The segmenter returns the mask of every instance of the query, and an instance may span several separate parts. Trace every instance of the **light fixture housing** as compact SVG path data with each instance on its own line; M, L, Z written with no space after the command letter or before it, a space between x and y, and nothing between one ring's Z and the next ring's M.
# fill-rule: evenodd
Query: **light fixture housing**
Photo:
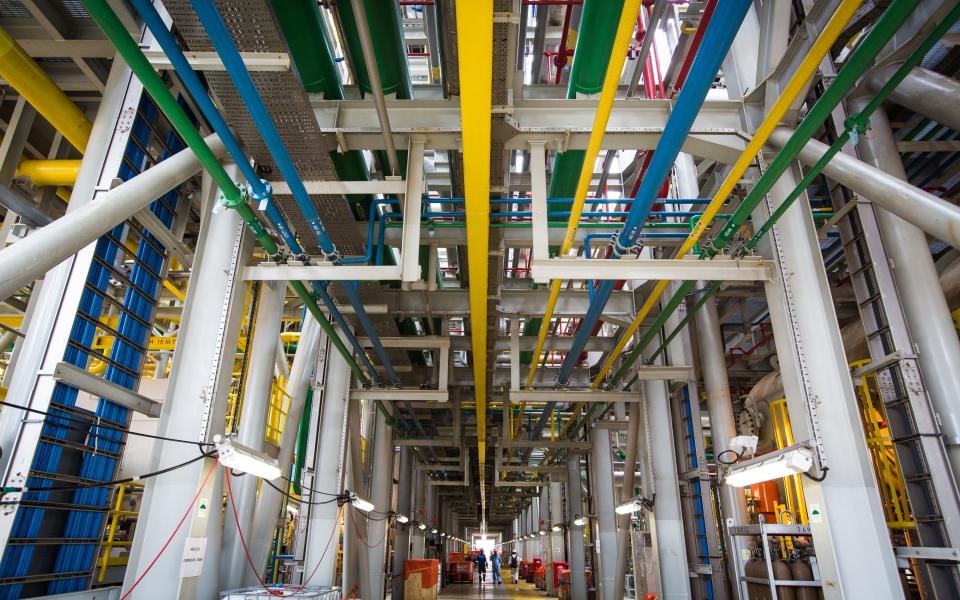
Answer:
M217 435L213 437L218 456L219 463L230 469L272 481L281 477L282 472L277 460L238 443L231 439Z
M374 504L369 501L365 499L360 497L354 493L351 496L350 500L353 507L361 511L365 512L369 512L375 509Z
M574 517L573 523L575 526L582 527L586 525L587 523L587 518L579 514Z
M625 515L633 513L645 508L650 508L650 502L644 498L640 497L636 497L626 502L616 505L615 512L620 515Z
M431 529L431 533L433 534L437 534L438 532L438 530L436 529Z
M419 523L418 526L419 529L421 530L425 530L427 526L423 523Z
M405 524L409 522L409 517L403 514L398 513L395 518L397 522L401 524Z
M560 525L555 525L550 529L554 532L558 532L562 531L562 529Z
M544 530L540 530L539 533L540 536L544 536L546 535L546 531Z
M813 467L814 455L812 450L804 446L792 446L779 451L733 465L727 472L724 483L733 487L741 488L763 482L808 472Z

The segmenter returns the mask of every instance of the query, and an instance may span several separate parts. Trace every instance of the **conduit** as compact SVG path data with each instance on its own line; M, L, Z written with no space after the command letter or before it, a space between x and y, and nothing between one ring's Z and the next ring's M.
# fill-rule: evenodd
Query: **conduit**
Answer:
M469 294L472 329L471 334L472 358L477 422L481 507L481 527L485 527L486 515L485 474L486 443L487 321L490 167L489 151L491 138L491 125L493 62L493 0L478 0L473 2L460 2L456 3L457 39L460 73L460 105L464 167L464 183L466 210L467 257L470 281Z
M675 257L683 256L691 250L710 225L743 175L796 98L805 91L807 83L816 72L823 59L861 4L863 0L844 0L810 49L806 58L793 75L725 179L688 238L676 252ZM656 284L634 320L623 334L614 349L609 355L592 383L592 388L596 390L642 322L657 304L669 285L668 281L661 281Z
M213 153L207 143L199 134L188 117L122 24L106 0L83 0L84 6L114 45L169 121L193 152L184 151L144 172L135 181L160 169L182 154L193 156L194 151L202 166L208 171L223 194L224 205L237 211L242 219L253 232L257 240L269 255L277 255L280 249L258 220L241 192L218 161L218 155L225 153L225 148L217 136L210 136L209 141L216 142L217 156ZM362 381L366 381L365 375L302 282L293 281L289 284L304 302L306 307L322 327L357 377ZM27 239L33 238L62 221L65 217ZM153 198L176 186L172 186L148 197ZM23 242L11 246L8 250L22 246ZM82 208L96 207L92 202ZM110 192L111 194L124 187L122 185Z
M623 229L612 243L614 259L631 251L656 197L661 184L666 178L695 119L720 66L730 47L750 4L749 0L731 0L720 13L714 15L705 34L701 52L695 57L687 83L679 95L642 183ZM614 281L604 281L598 288L585 316L580 329L562 365L557 378L560 385L565 384L569 379L589 338L591 330L598 321L615 285ZM628 339L629 334L620 339Z
M86 116L46 74L12 37L0 26L0 76L21 95L72 145L80 152L84 153L93 125Z

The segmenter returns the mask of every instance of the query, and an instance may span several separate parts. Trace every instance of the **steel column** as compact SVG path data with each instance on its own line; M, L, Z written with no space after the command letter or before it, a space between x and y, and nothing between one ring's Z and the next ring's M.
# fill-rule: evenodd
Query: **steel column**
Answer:
M411 526L397 525L395 532L395 542L392 579L392 598L404 598L404 565L409 555ZM415 459L412 448L403 446L400 450L400 458L397 499L397 513L410 517L412 487Z
M262 283L258 303L253 338L249 345L248 367L237 435L237 442L258 451L264 448L264 437L274 372L276 354L283 313L286 282ZM253 532L254 509L259 481L255 476L234 477L232 484L233 502L228 502L224 519L223 552L221 560L221 583L225 589L238 588L246 581L250 568L246 563L245 553L237 527L237 520L243 535L250 539ZM262 573L263 565L254 563L253 567Z
M436 493L430 490L435 488L435 486L427 486L427 480L428 476L426 472L421 470L414 470L415 483L413 491L413 497L411 514L407 515L413 520L418 520L421 513L425 514L424 508L426 500L425 497L427 493ZM411 552L410 556L416 559L421 559L425 557L425 538L422 531L418 529L413 529L412 533L411 548Z
M327 362L322 395L315 392L313 407L319 434L313 464L313 473L303 479L312 488L331 493L340 491L344 488L349 449L346 444L347 424L347 401L351 375L350 367L338 352L332 352L328 342L324 354ZM322 559L323 564L317 567L316 579L311 582L322 586L334 584L337 559L336 547L339 524L339 508L334 503L310 506L304 563L309 569ZM349 522L349 508L344 507L344 521ZM325 549L331 537L335 538L329 550ZM310 493L311 500L317 501L318 494ZM345 561L348 554L344 548Z
M590 439L592 446L589 465L591 470L591 477L594 499L593 508L597 516L595 521L597 528L593 538L597 560L594 566L594 581L599 590L598 597L603 600L614 600L614 594L617 558L617 527L615 509L612 453L609 429L595 428L590 431Z
M369 600L381 600L384 595L384 590L387 550L387 520L381 518L391 512L394 455L393 432L382 412L375 410L375 429L372 454L373 463L370 498L377 511L367 523L367 548L369 559L369 583L370 589ZM368 445L367 452L371 452Z
M568 478L566 484L569 536L570 542L569 551L569 562L571 571L570 594L570 600L586 600L587 596L586 591L584 531L583 527L575 525L573 522L577 515L585 515L582 495L581 480L580 455L572 453L567 456L566 464L568 471Z
M871 598L876 600L904 597L864 437L817 236L805 194L784 215L762 244L765 254L774 257L778 273L774 280L765 284L773 331L795 439L811 441L828 470L822 483L802 477L807 510L819 509L809 520L826 598ZM760 223L793 191L799 180L796 167L787 170L752 216Z
M554 562L551 523L549 485L545 485L540 488L539 517L539 525L538 534L542 550L544 564L547 565L545 572L546 573L545 582L547 595L554 595L552 580L552 563ZM539 535L540 532L545 532L545 535Z
M313 380L321 343L322 333L318 323L309 313L305 311L297 348L285 389L290 399L280 440L278 457L281 472L287 477L295 478L290 475L301 421L309 389ZM255 504L251 539L259 541L251 548L252 561L258 569L267 564L284 496L273 487L261 485ZM248 571L244 583L245 587L257 584L255 574ZM324 491L333 493L333 487L327 479L316 483ZM310 497L315 502L321 494L311 493ZM275 351L283 352L282 345L277 344ZM280 482L279 488L287 489L285 482ZM286 361L285 355L281 360Z
M252 248L252 238L245 234L243 223L235 211L211 212L217 197L211 179L205 175L203 185L213 193L206 194L196 257L193 266L157 433L161 436L208 441L221 430L224 420L237 340L243 315L244 290L241 278L242 266L249 258ZM196 509L188 527L181 528L171 543L171 550L163 554L130 598L139 599L210 597L221 591L218 566L222 532L218 509L223 490L222 471L218 470L197 505L206 505L206 510ZM174 528L183 506L195 492L209 466L203 461L147 481L140 510L140 522L151 524L137 529L127 567L124 589L128 589L147 568ZM152 470L187 460L196 455L197 449L180 443L157 441L150 464ZM188 538L205 538L206 548L201 576L180 579L182 551ZM236 176L235 167L227 170Z

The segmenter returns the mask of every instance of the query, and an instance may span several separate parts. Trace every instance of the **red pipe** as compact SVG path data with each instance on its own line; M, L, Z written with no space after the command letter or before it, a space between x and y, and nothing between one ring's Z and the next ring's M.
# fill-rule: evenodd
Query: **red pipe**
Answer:
M672 86L670 98L674 97L679 92L686 80L694 58L699 48L708 25L718 4L717 0L708 0L693 39L679 71L676 81Z
M555 59L555 64L557 68L555 82L556 84L560 84L563 68L567 62L567 57L566 44L568 39L568 35L572 14L572 5L567 4L564 18L563 29L557 55Z

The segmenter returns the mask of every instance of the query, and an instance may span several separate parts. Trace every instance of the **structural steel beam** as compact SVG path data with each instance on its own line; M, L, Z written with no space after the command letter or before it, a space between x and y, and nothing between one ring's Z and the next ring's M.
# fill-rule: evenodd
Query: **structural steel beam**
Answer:
M724 258L709 260L700 260L688 258L678 259L583 259L562 257L554 259L531 261L531 273L535 278L540 277L571 280L667 280L689 281L693 280L716 281L763 281L770 279L770 262L750 258L738 260Z
M335 265L331 263L315 265L284 265L273 263L245 267L244 272L244 279L250 281L281 281L296 280L311 281L315 280L324 281L389 280L401 280L401 268L397 266L382 266L378 265L350 266Z

